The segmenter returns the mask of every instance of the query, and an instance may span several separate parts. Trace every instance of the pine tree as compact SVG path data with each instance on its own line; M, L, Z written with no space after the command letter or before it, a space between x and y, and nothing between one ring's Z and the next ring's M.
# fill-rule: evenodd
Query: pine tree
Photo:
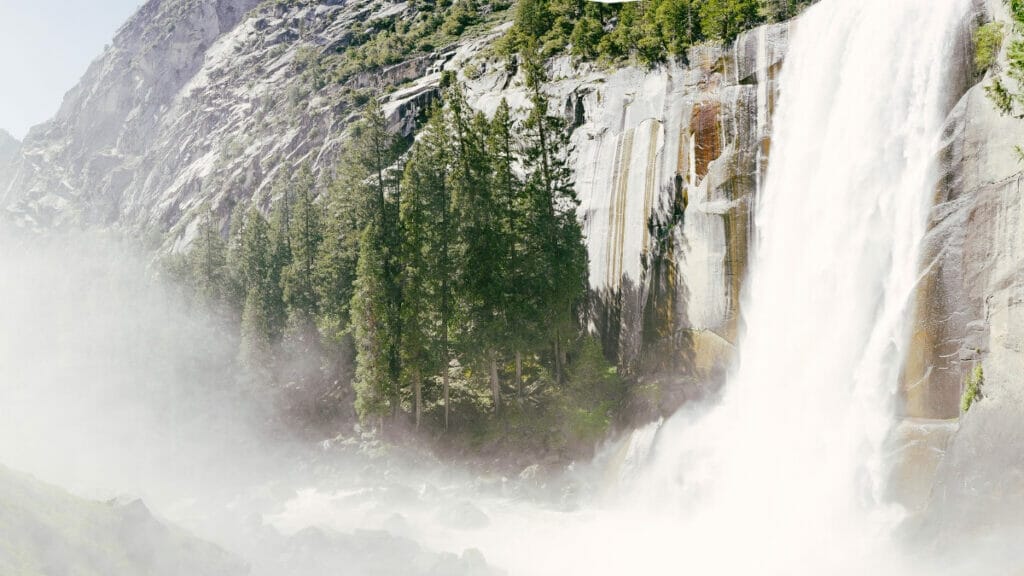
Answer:
M396 400L391 393L393 380L389 363L389 350L394 347L394 334L390 332L388 319L390 315L386 281L382 265L382 244L379 240L382 234L376 223L371 223L362 235L352 309L357 358L356 377L354 383L356 394L356 411L362 421L367 422L377 418L381 423Z
M454 295L460 315L460 347L467 355L469 361L483 363L488 374L495 412L501 412L501 398L497 364L505 333L503 272L506 266L505 250L508 240L502 229L502 207L497 204L492 181L492 166L487 147L488 122L482 114L473 114L460 88L456 84L447 92L448 120L452 137L452 168L449 178L457 234L451 254L456 269Z
M529 257L530 231L530 206L524 195L523 182L519 174L522 162L519 151L517 127L512 118L511 110L506 100L502 99L490 124L487 145L492 168L491 186L496 213L500 215L498 248L500 265L497 286L500 290L501 306L504 322L504 340L507 348L513 352L515 367L515 384L518 402L523 403L522 354L535 340L534 334L538 320L529 288L535 285L530 273L537 268L530 265Z
M531 109L523 125L524 163L527 168L525 191L531 210L530 223L534 241L532 288L537 298L537 310L547 326L552 347L556 381L561 381L564 371L567 345L578 329L579 309L587 287L587 256L577 215L578 201L575 191L574 175L569 161L570 147L570 132L564 120L548 113L548 99L543 90L545 71L538 62L527 62L527 79L531 94Z
M759 0L705 0L700 6L700 13L701 29L707 37L730 42L741 32L752 27L761 21Z
M226 311L228 287L227 246L221 235L220 227L212 210L207 209L201 219L193 246L189 256L189 266L191 270L192 282L198 296L208 305L220 312Z
M289 401L296 399L318 403L323 391L322 359L324 354L317 323L320 305L317 287L317 263L322 242L322 208L316 201L314 188L315 182L309 163L304 163L293 177L289 186L291 203L287 242L289 258L281 261L281 287L287 315L279 360L278 373L291 391ZM285 249L280 245L285 239L279 239L279 251L283 253ZM305 390L305 396L297 393Z
M245 301L247 288L242 265L242 250L244 239L246 213L245 204L237 203L233 209L231 215L229 234L227 242L227 278L226 299L236 321L240 320Z
M451 351L449 337L454 309L453 255L454 229L449 182L450 165L449 156L450 147L449 134L442 109L436 106L412 151L404 172L400 210L404 242L402 252L404 261L402 315L404 329L401 347L407 375L414 387L414 398L419 398L421 381L425 374L440 370L442 381L442 398L444 405L444 428L448 429L450 414L450 393L449 370ZM418 415L422 408L418 406L415 411Z
M396 165L401 157L402 140L388 131L386 119L377 101L370 101L361 122L355 127L353 142L339 170L343 188L338 198L338 204L349 208L350 216L335 225L336 234L353 236L352 225L363 231L360 237L356 282L363 286L363 293L356 289L352 304L352 314L356 337L357 357L357 396L387 385L387 401L393 417L397 417L401 404L401 349L402 332L400 272L401 224L399 218L400 190ZM372 295L364 291L370 286L379 292ZM370 350L381 357L369 358ZM375 324L360 326L360 322L371 322Z
M267 299L275 299L280 295L280 306L276 305L268 309L271 335L271 341L275 344L279 343L286 333L289 317L284 288L285 284L284 277L293 260L292 232L295 192L292 182L280 171L272 187L271 196L273 200L269 235L271 246L271 255L268 270L267 285L275 287Z
M686 48L701 40L699 6L695 0L663 0L654 12L656 22L669 51L675 54L685 54Z
M246 289L246 294L242 318L240 359L244 367L256 376L267 377L273 364L272 357L272 345L279 339L283 325L284 307L279 281L279 270L276 265L270 225L259 211L253 207L246 218L242 236L240 266Z
M304 164L300 169L293 188L294 205L291 210L291 223L289 231L290 260L284 268L282 277L284 296L291 317L295 318L294 323L304 326L312 326L317 316L319 300L316 288L316 266L323 237L321 209L315 202L313 174L308 164Z

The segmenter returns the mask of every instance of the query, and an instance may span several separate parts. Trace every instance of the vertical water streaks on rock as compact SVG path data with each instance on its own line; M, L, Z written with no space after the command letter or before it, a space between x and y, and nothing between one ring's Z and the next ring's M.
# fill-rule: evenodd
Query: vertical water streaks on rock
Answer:
M607 285L614 290L620 287L622 281L626 211L626 203L628 195L634 133L633 129L629 129L620 139L617 153L614 183L609 206L609 222L607 278Z
M643 212L645 223L643 231L642 252L642 258L646 259L650 252L650 241L652 206L654 198L657 178L658 143L662 124L655 119L650 122L649 140L647 154L647 164L645 174L644 199Z
M1024 368L1024 176L1015 147L1024 141L1024 121L1000 114L984 92L992 76L1007 70L1006 49L1000 53L999 62L984 79L968 89L972 65L971 32L981 15L1012 26L1006 5L995 0L976 3L977 16L964 24L957 56L947 65L960 67L961 86L951 86L950 97L962 96L947 117L939 161L941 172L923 249L922 276L913 302L914 322L901 381L905 417L931 419L958 418L951 440L938 451L941 459L935 474L918 472L914 479L928 490L926 516L936 524L956 528L939 537L960 538L962 534L1004 522L1018 524L1024 513L1024 466L1019 455L1024 436L1022 398ZM959 399L967 374L978 364L984 366L983 400L974 404L968 413L960 414Z
M691 124L693 148L695 184L705 188L709 199L725 194L726 207L718 211L724 227L725 244L724 249L725 293L727 305L725 324L716 328L719 335L729 342L735 342L739 317L741 287L745 271L751 220L749 196L755 192L744 187L744 170L735 154L723 159L724 139L722 103L718 101L706 101L695 106L691 114ZM748 124L734 117L729 124L733 127L731 142L737 143L743 135L740 130ZM710 167L721 158L726 164L713 173ZM738 104L730 112L739 115L745 108Z
M622 153L620 159L620 177L615 193L615 205L613 209L615 222L613 231L614 237L612 249L613 259L611 271L612 276L611 280L613 284L620 285L623 274L623 262L625 249L626 221L626 215L628 195L633 157L633 147L635 133L634 129L628 129L622 140Z
M975 362L980 361L987 344L984 332L982 289L976 285L985 273L969 249L991 241L988 226L976 230L972 223L992 216L982 190L992 182L978 161L983 150L970 142L969 126L993 114L980 86L967 90L973 79L972 17L963 23L955 47L955 56L950 62L949 112L944 129L943 144L937 159L939 170L931 216L922 251L922 276L912 302L913 323L901 377L902 408L905 417L942 419L958 417L961 384ZM1000 144L991 142L993 149ZM977 240L979 234L986 238Z

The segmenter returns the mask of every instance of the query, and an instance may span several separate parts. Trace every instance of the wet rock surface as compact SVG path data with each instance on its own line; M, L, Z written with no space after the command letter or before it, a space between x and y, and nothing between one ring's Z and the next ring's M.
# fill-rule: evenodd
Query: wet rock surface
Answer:
M962 97L948 117L944 157L946 172L940 184L927 238L923 280L918 294L917 320L904 380L907 415L930 418L959 418L959 424L944 450L928 500L927 515L940 518L950 533L984 531L986 527L1020 525L1024 506L1024 426L1024 246L1024 176L1016 148L1024 139L1024 121L998 112L984 91L993 75L1006 73L1006 42L997 65ZM982 399L961 415L960 400L967 375L979 364L983 369ZM1010 17L1001 1L977 1L979 15L1008 23Z

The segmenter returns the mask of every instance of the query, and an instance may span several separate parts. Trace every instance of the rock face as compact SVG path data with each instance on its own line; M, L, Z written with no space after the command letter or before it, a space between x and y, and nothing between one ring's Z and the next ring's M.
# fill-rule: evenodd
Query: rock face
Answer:
M73 222L117 226L164 240L163 249L182 248L190 239L199 210L207 205L226 219L234 204L254 198L266 204L268 187L278 173L287 174L306 160L319 175L331 171L352 109L353 89L373 89L383 82L399 85L409 77L421 77L434 62L430 59L394 66L378 76L352 79L344 85L325 81L314 72L316 57L343 49L355 30L378 19L399 17L409 5L378 0L269 3L256 0L151 0L119 31L111 47L92 65L84 78L67 96L56 118L30 131L11 177L0 183L0 203L21 226L49 228Z
M959 428L937 448L946 450L930 493L929 512L974 528L1020 520L1022 509L1016 503L1024 502L1024 460L1020 451L1024 438L1024 290L1024 172L1016 148L1024 139L1024 121L1000 114L986 95L985 88L993 76L1007 70L1006 41L997 65L959 100L948 119L944 156L946 174L938 189L927 240L924 275L918 299L917 323L905 378L907 415L928 418L959 418ZM967 374L980 362L984 370L983 399L961 416L959 402ZM1010 18L1002 1L978 1L979 14L1009 24Z
M18 154L20 147L20 142L4 130L0 130L0 183L6 182L10 177L10 171Z
M770 151L770 125L778 87L776 80L788 38L789 24L761 27L741 36L730 49L705 44L690 50L687 66L673 63L651 70L627 68L609 74L585 66L574 70L566 59L555 63L552 90L576 125L573 139L578 193L590 259L590 285L597 298L594 325L624 370L657 378L655 407L666 413L723 369L736 338L741 288L751 234L753 206ZM526 99L519 81L501 83L486 77L469 84L476 106L488 111L503 96L514 105ZM499 94L492 87L504 84L509 86Z
M936 186L936 196L923 251L922 280L917 293L913 333L904 371L903 381L905 415L912 418L948 419L959 416L960 391L964 378L981 356L985 340L982 310L983 288L968 285L977 281L987 264L984 258L969 252L986 244L987 240L976 237L981 228L973 211L979 189L987 185L990 178L1000 179L1006 176L980 164L982 156L997 158L1013 150L1012 144L1004 150L990 150L989 135L984 133L993 126L981 127L985 117L995 112L973 70L973 42L971 37L976 23L985 17L985 8L980 0L976 5L976 18L964 23L958 43L957 58L951 64L957 71L950 76L959 80L950 89L951 97L960 99L950 103L940 160L940 179Z
M182 574L201 576L240 576L249 572L243 564L215 546L198 540L173 527L166 526L153 517L141 501L100 503L81 500L29 477L0 468L0 573L33 576L68 574L87 576L134 576L145 574L156 576L178 576Z
M79 84L66 95L62 107L51 121L33 129L27 137L11 180L0 194L0 205L14 205L28 222L42 227L61 223L81 214L90 222L111 222L133 218L138 208L133 206L133 195L145 191L147 178L170 167L153 158L170 123L188 115L174 112L184 96L182 90L201 71L213 44L225 33L233 29L258 0L150 0L120 29L112 46L92 64ZM178 141L180 154L198 154L187 141ZM150 198L147 207L155 210L158 198Z

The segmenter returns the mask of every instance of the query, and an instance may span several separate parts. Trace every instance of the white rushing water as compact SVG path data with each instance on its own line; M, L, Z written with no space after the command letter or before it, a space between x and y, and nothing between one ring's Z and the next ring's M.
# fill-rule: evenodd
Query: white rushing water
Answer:
M908 336L909 307L918 278L920 247L936 179L935 161L948 102L955 38L970 5L966 0L825 0L799 19L782 74L771 161L756 218L757 237L747 284L739 365L716 411L695 424L661 436L660 460L647 475L647 493L676 494L692 512L699 534L744 542L745 558L736 559L738 566L764 573L791 573L794 565L825 569L827 574L864 568L849 561L887 538L901 512L881 500L886 471L883 445L893 423L898 380Z
M631 445L627 459L640 472L610 501L569 514L529 508L525 505L478 502L492 520L486 529L472 534L440 528L425 539L438 548L480 547L489 560L515 574L660 574L688 570L703 574L896 574L929 573L894 541L902 510L881 497L887 473L884 444L895 421L897 384L908 338L910 304L919 276L919 254L936 177L935 164L947 108L957 33L969 10L969 0L823 0L798 20L782 73L771 160L756 215L757 234L746 289L739 363L719 404L703 414L683 411L659 429L649 448ZM307 494L276 520L298 529L311 514L322 517L323 501ZM633 440L653 437L651 426Z

